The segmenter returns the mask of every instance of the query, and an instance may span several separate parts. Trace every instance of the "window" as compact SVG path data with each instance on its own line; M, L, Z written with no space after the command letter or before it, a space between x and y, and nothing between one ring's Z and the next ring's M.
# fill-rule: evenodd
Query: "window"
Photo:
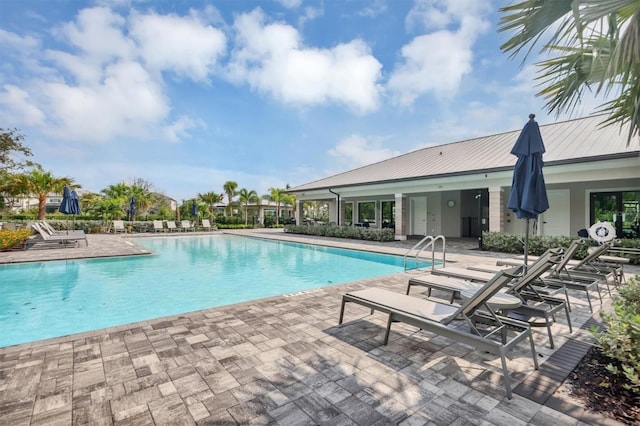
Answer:
M590 202L590 224L600 221L606 221L611 223L616 229L616 234L618 238L640 238L640 191L618 191L614 192L605 192L591 193Z
M358 203L358 222L363 223L375 223L375 202L371 201L372 202L364 202Z
M382 228L395 228L395 201L383 201L381 204L381 210Z

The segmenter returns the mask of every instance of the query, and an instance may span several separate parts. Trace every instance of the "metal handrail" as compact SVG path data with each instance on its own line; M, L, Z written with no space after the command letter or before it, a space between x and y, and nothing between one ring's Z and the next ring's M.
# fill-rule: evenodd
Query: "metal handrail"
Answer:
M433 269L435 262L435 250L437 241L442 240L442 262L444 267L446 260L446 239L442 234L435 237L428 235L423 238L404 254L404 270L407 271L408 267L408 259L414 250L416 255L412 255L411 258L415 260L415 270L418 266L418 261L423 251L430 247L431 249L431 264Z

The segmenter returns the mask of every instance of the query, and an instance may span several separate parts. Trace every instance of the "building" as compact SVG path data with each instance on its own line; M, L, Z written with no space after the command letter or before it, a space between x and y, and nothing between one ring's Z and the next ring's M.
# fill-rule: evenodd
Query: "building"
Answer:
M403 240L411 236L440 235L447 237L472 237L484 230L523 234L526 220L518 220L507 207L516 157L509 154L521 129L514 131L426 148L291 188L288 192L297 196L296 223L303 223L302 213L304 201L327 201L330 221L343 225L352 225L394 228L396 239ZM577 231L603 219L615 224L618 237L640 238L640 138L636 137L627 143L628 128L600 125L606 116L600 115L540 126L546 150L544 157L544 174L550 207L537 221L530 221L533 235L576 235Z

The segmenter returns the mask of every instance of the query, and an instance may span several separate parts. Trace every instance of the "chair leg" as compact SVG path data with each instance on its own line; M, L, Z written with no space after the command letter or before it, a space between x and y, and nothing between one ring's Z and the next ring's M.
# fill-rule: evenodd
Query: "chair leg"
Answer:
M552 335L551 326L552 322L553 324L552 316L546 315L545 313L544 318L545 316L545 322L548 334L550 346L551 349L554 349L554 343Z
M565 306L565 311L569 328L570 332L571 335L572 333L572 325L570 317L569 311L566 305Z
M585 289L587 290L585 291L589 306L591 314L592 312L593 314L593 310L590 295L589 289Z
M343 317L345 306L345 304L346 302L344 298L342 300L340 313L339 316L339 321L338 325L341 325L343 321Z
M393 316L390 312L388 315L388 318L387 325L383 342L384 345L387 345L390 333L391 323L392 325L393 320Z
M507 397L510 401L512 399L512 395L511 388L509 373L507 367L505 354L501 350L501 359L503 374L504 381Z

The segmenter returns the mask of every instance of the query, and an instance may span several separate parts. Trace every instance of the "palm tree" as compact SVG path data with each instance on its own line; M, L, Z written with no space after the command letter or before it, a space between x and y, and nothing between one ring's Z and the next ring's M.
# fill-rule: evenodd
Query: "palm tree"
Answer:
M237 195L236 192L238 186L237 182L233 181L226 181L223 186L224 192L226 195L228 199L228 204L226 209L225 210L225 216L227 215L231 215L231 210L234 196Z
M579 103L585 90L593 90L596 95L608 96L617 94L618 96L600 106L600 110L609 116L602 124L608 125L629 123L628 144L634 135L640 134L640 42L640 3L636 0L577 0L569 1L547 0L524 0L519 3L499 9L504 13L500 21L499 31L510 31L516 34L500 47L504 52L510 52L512 57L525 50L524 62L537 44L544 43L540 51L552 57L537 64L540 68L537 79L542 81L543 89L537 94L547 99L546 108L557 113L574 110ZM550 38L543 38L548 31Z
M21 194L29 196L34 196L38 198L38 220L44 220L46 216L46 200L49 193L62 193L64 186L76 188L80 188L80 186L75 184L72 178L66 177L56 177L49 171L45 171L40 167L35 167L26 173L13 175L10 185Z
M209 192L202 194L198 194L198 198L202 201L208 205L208 209L211 217L213 217L216 203L222 202L224 198L224 194L220 194L213 192Z
M269 188L270 193L264 198L276 203L276 225L279 225L281 203L284 202L286 195L285 190L281 188L274 188Z
M136 201L136 214L145 214L152 205L157 202L156 197L152 191L152 185L143 179L138 178L130 185L124 182L120 182L114 185L111 185L101 191L107 199L112 200L112 204L118 204L124 213L129 207L131 197L134 197ZM131 216L131 220L135 220L135 216Z
M259 203L260 199L257 194L255 190L248 190L245 188L243 188L238 191L239 201L244 207L245 219L245 225L249 224L248 223L248 203Z

